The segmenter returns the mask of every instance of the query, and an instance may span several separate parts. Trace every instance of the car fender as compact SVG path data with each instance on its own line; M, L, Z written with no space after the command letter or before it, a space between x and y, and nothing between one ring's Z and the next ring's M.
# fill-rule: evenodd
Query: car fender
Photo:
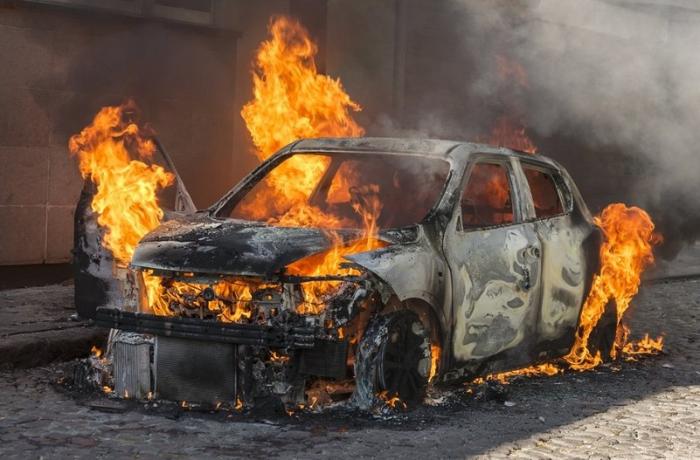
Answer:
M449 275L445 262L430 245L419 242L390 246L374 251L345 256L350 261L373 274L387 285L402 303L412 299L419 299L432 306L442 326L446 325L446 316L444 312L446 285Z

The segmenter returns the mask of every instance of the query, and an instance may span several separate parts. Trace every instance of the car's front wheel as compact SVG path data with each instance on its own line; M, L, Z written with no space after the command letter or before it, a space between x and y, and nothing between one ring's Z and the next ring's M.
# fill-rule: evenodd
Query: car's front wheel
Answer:
M354 397L355 402L360 408L368 409L383 401L395 401L396 397L409 408L423 399L428 382L431 362L430 340L428 332L416 313L408 310L401 310L382 316L375 317L369 324L360 342L356 357L355 368L356 387Z

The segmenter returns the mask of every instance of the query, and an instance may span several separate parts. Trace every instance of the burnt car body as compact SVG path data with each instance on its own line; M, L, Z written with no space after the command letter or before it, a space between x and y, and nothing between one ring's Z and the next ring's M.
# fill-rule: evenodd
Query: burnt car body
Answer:
M286 404L313 404L308 399L320 397L314 382L331 382L345 390L360 407L369 407L380 399L395 396L408 403L420 401L428 381L448 382L537 363L566 355L573 343L581 309L596 271L601 235L569 174L558 164L548 158L480 144L432 140L378 138L306 139L290 144L272 156L208 210L176 215L142 239L130 264L139 285L136 303L118 308L102 308L97 311L97 324L156 338L153 389L161 396L176 399L239 399L249 404L263 394L278 394ZM284 227L230 217L232 210L274 167L299 152L334 158L387 158L395 155L404 164L438 161L446 165L427 213L415 222L397 227L381 226L376 237L385 243L372 250L344 256L352 275L303 276L286 270L290 264L329 249L331 242L326 231L318 228ZM297 309L299 285L320 280L338 283L320 312ZM240 297L218 286L223 282L249 285L246 316L223 321L206 305L242 302ZM147 276L157 277L160 290L179 290L163 315L149 307ZM338 228L335 232L344 242L358 238L358 228ZM404 200L410 204L415 194L406 189ZM180 391L191 386L197 391Z

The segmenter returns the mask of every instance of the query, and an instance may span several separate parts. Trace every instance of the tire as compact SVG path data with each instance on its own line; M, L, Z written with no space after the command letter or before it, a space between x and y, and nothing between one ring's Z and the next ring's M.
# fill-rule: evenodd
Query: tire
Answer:
M355 375L356 385L353 400L358 407L366 410L384 403L377 395L382 394L390 398L396 396L408 407L413 407L422 401L427 387L431 361L429 333L415 313L408 310L400 310L371 320L359 344L355 365Z
M594 355L599 350L604 363L612 361L611 354L615 341L617 324L617 311L615 301L611 299L606 306L603 314L589 336L589 348Z

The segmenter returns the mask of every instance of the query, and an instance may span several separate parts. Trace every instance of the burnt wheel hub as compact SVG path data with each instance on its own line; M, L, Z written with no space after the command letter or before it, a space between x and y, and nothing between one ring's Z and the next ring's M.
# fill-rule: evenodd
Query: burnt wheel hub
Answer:
M428 341L424 328L416 316L414 314L400 315L388 324L388 339L383 344L380 350L378 376L380 388L387 391L389 395L396 396L405 401L414 401L420 398L428 380L422 362L425 358Z

